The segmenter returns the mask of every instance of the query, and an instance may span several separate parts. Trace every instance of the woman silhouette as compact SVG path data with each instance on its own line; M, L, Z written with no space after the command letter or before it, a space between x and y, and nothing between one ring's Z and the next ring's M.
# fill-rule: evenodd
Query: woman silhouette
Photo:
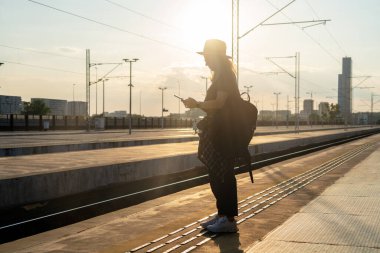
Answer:
M231 122L231 113L233 113L234 104L240 97L236 79L236 73L233 64L230 59L226 54L226 46L225 42L216 39L206 40L203 51L198 53L204 56L205 63L211 71L212 75L211 79L212 83L207 92L204 102L199 102L192 98L183 100L184 105L188 108L199 108L206 112L207 116L203 120L198 123L199 134L200 138L198 150L198 157L207 167L209 175L211 189L216 199L217 215L211 219L201 224L205 228L212 232L237 232L238 230L235 218L238 214L237 191L236 180L234 172L234 147L231 133L234 122Z

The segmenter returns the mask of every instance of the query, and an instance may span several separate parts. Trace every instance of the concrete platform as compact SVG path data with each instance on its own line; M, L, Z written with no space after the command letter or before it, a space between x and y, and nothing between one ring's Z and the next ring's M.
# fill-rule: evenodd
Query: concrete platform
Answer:
M198 136L192 130L183 128L184 129L165 129L135 130L130 136L127 130L88 131L60 131L38 132L0 132L0 156L13 156L64 152L101 149L145 145L185 142L198 140Z
M78 252L87 253L100 252L105 253L126 252L135 247L156 239L215 212L214 199L208 185L202 185L160 198L54 230L0 245L0 252L38 253L49 252ZM277 248L266 248L260 251L252 248L252 243L259 241L269 232L273 230L287 220L286 224L292 225L294 214L298 214L304 205L327 189L321 197L340 197L348 188L351 193L343 198L363 198L365 206L369 207L363 218L354 219L361 210L349 211L342 216L351 216L352 223L339 222L338 219L329 219L344 227L344 230L335 229L325 220L313 223L318 228L322 228L321 224L325 224L333 231L340 232L342 236L361 232L368 233L367 240L371 244L378 243L379 231L376 224L379 213L376 205L371 206L374 201L378 203L379 199L376 190L370 194L365 189L370 189L372 185L379 185L380 175L378 169L380 147L378 143L377 146L324 176L293 195L288 196L279 202L245 222L239 225L240 233L223 235L211 240L191 251L195 253L211 252L222 252L235 253L247 250L251 252L302 252L293 250L295 246L282 251L273 251ZM315 154L286 161L261 169L256 174L256 182L253 186L246 175L238 175L238 193L240 202L255 193L262 191L292 177L339 156L367 142L380 142L380 136L378 135L318 152ZM338 203L331 201L326 204L322 202L313 202L312 211L302 211L306 214L314 215L315 222L322 216L318 214L331 215L340 214L336 210L323 214L329 206L338 205L339 210L350 210L350 204ZM325 245L314 244L316 252L334 252L336 246L342 252L351 245ZM298 235L297 230L303 230L308 237L315 229L308 224L306 219L306 223L297 223L296 231L291 232L294 239ZM379 252L374 249L363 246L354 252ZM361 187L355 188L356 179L361 179ZM340 180L336 181L351 169L354 174L348 174ZM322 246L330 247L328 251L319 250ZM367 229L360 230L359 226L368 224ZM174 253L181 252L187 248L183 246ZM282 242L276 240L272 242L274 246ZM368 198L378 198L366 202ZM365 173L373 176L366 178ZM148 248L138 252L147 252ZM208 237L200 237L198 241L203 239ZM359 239L366 237L362 234Z
M177 143L130 147L98 150L36 155L28 156L4 157L0 159L0 208L26 204L84 192L115 184L125 183L156 176L185 171L201 165L197 157L197 150L198 142L186 142L184 143ZM251 154L258 154L274 152L296 147L338 139L347 138L362 133L375 131L374 127L365 129L358 129L306 132L298 134L286 134L271 136L259 136L254 138L250 147Z
M20 132L0 132L0 157L5 156L14 156L76 151L102 149L144 145L148 145L194 141L198 141L198 136L194 134L194 130L187 128L180 128L178 129L144 129L134 130L131 135L125 130L87 131L80 130L74 131ZM294 133L294 127L278 126L280 127L258 127L255 133L255 136ZM343 129L342 126L300 126L300 132L319 131L339 129ZM356 126L349 128L358 128Z
M377 144L378 148L369 157L346 174L333 185L328 188L318 197L293 216L282 225L272 232L262 241L254 245L247 251L248 253L267 252L275 253L286 252L302 253L317 252L380 252L380 146Z

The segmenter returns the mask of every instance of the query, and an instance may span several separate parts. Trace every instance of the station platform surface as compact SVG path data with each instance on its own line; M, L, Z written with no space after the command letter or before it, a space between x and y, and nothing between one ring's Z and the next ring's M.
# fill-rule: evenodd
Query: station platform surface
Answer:
M19 148L60 145L107 142L129 142L133 145L140 144L136 141L159 140L164 139L168 142L175 142L175 139L183 141L195 141L198 137L191 128L179 128L177 129L140 129L132 130L132 134L129 135L128 130L113 130L97 131L93 130L89 131L80 130L64 131L11 131L13 132L0 131L0 156L3 149ZM273 126L262 127L258 126L255 132L255 135L265 135L272 134L291 133L295 131L293 126L288 127L284 126L272 127ZM318 131L338 129L344 129L344 126L338 125L328 125L324 126L300 126L299 131L303 132L308 131ZM356 128L359 126L354 126L347 128L350 129ZM154 144L158 144L160 142L156 141Z
M346 253L373 252L380 252L380 146L377 142L377 149L368 157L357 165L351 170L329 187L316 198L294 215L282 225L270 233L261 241L250 247L248 253L268 252L272 253L289 252L297 253L326 252L342 252Z
M170 156L175 156L180 154L197 153L198 141L191 141L183 143L174 143L153 145L125 147L109 149L94 150L71 152L67 152L52 154L40 154L31 156L7 157L0 158L0 179L4 179L28 175L66 170L72 170L85 167L91 165L97 166L102 165L146 160L150 160L161 157ZM257 136L252 139L251 144L259 145L265 143L275 143L288 140L305 139L309 137L320 137L335 134L355 132L359 130L368 130L372 128L353 128L347 130L341 129L316 131L266 136Z
M167 174L182 172L201 165L197 157L198 140L189 142L115 148L33 155L4 157L0 158L0 189L4 196L0 200L0 207L5 207L35 202L83 192L114 184L124 183ZM374 131L374 128L354 128L345 130L342 129L296 133L266 136L257 136L253 138L250 148L251 154L276 152L294 147L298 147L351 136L363 131Z
M60 228L0 245L0 252L127 252L251 252L380 252L380 173L378 165L380 161L380 134L369 137L265 167L255 172L255 184L251 184L248 175L238 175L239 217L239 232L234 234L209 235L199 228L199 222L202 218L212 216L215 211L214 199L208 185L198 186L120 210ZM285 181L290 183L305 178L306 174L308 179L316 174L318 178L306 182L302 180L296 185L300 187L287 189L278 186ZM287 193L275 201L274 199L284 193ZM309 170L313 170L312 174L307 174ZM329 166L329 170L321 170ZM268 197L266 201L260 201Z

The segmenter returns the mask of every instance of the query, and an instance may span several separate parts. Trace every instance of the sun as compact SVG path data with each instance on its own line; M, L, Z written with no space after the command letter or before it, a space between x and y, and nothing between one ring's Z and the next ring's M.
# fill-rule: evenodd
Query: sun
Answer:
M202 50L205 40L215 38L224 40L228 44L231 39L231 1L211 0L193 0L186 3L186 6L178 13L179 19L178 25L181 29L181 41L183 41L185 47L195 51Z

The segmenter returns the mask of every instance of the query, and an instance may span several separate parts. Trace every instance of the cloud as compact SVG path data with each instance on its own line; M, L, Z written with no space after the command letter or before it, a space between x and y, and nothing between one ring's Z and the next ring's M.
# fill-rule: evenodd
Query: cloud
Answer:
M63 53L74 54L83 54L83 49L81 49L73 47L58 47L56 50L59 52Z

